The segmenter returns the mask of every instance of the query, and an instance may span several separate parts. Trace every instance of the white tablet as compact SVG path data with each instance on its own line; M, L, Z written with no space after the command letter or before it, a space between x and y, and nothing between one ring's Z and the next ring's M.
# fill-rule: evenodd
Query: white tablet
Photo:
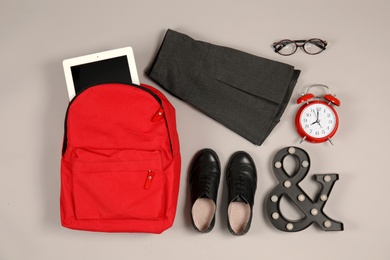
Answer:
M133 51L131 47L123 47L125 48L116 49L92 54L63 60L63 67L70 101L74 96L89 86L105 83L130 83L139 84L139 80L136 67Z

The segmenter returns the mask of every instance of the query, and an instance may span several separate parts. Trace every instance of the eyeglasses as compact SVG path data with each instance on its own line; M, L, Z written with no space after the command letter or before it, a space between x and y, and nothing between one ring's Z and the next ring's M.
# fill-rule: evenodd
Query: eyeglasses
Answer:
M273 45L275 52L279 53L280 55L287 56L294 54L298 48L299 47L303 48L303 49L307 54L314 55L321 53L322 51L326 49L327 43L327 42L317 38L312 38L314 39L304 40L297 40L293 41L287 39L276 42Z

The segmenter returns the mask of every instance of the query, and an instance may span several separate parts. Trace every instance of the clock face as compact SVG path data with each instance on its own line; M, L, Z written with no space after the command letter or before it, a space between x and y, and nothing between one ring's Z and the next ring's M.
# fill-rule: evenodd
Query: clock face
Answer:
M299 134L303 137L306 137L307 141L314 142L322 142L326 141L334 135L337 130L338 126L338 117L336 112L331 106L324 102L320 101L315 101L301 107L297 114L296 123Z

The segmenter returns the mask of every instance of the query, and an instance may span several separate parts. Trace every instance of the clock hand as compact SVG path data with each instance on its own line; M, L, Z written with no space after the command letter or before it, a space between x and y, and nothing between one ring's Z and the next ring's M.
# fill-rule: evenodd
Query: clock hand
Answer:
M316 123L318 123L320 126L322 128L320 124L319 117L319 111L317 108L317 113L315 113L313 112L316 118L316 120L310 124L312 125Z
M310 124L312 125L316 123L317 123L318 119L318 115L317 117L316 113L313 112L316 118L316 120Z
M312 125L318 123L318 124L322 129L322 127L319 120L317 120L312 123L310 124Z
M315 114L316 118L316 121L312 123L312 125L316 123L318 123L318 124L322 129L321 123L320 125L319 114L319 108L316 109L317 113Z
M317 120L316 120L320 127L322 128L321 123L320 125L319 114L319 110L317 107Z

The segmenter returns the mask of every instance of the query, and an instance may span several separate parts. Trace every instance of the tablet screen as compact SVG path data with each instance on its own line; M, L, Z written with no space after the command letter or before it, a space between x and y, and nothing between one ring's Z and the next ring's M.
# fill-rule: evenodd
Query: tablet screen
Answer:
M132 83L131 73L130 72L127 57L126 55L94 62L77 65L71 67L71 71L76 94L77 94L87 87L93 85L101 84L106 83Z

